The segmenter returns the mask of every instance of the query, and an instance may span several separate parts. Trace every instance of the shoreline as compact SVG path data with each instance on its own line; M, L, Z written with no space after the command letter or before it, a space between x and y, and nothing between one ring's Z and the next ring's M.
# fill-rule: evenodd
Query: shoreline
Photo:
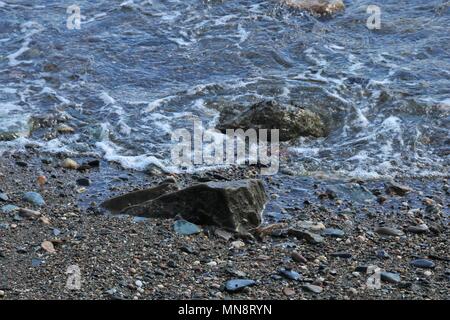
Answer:
M102 214L98 208L100 202L115 195L156 185L168 176L164 174L148 174L124 170L117 165L100 162L100 167L82 172L60 168L63 156L39 155L39 150L30 147L25 154L5 154L0 161L0 190L8 195L9 200L0 202L0 209L7 204L38 211L42 214L34 219L16 217L16 213L0 213L0 263L2 271L0 281L0 299L294 299L448 299L450 272L448 252L448 179L409 179L401 182L413 190L404 196L386 194L383 181L343 183L330 187L330 182L312 178L287 176L263 177L270 200L265 213L265 232L255 239L242 239L235 235L229 240L212 227L203 226L203 232L189 236L178 235L173 228L174 220L140 219ZM196 175L179 175L175 178L181 187L206 180L229 180L258 177L255 169L225 169ZM78 265L81 272L81 290L67 290L67 267ZM227 292L224 287L227 280L244 278L254 280L256 284L235 293ZM316 245L288 230L306 229L313 234L323 234L325 228L334 230ZM367 289L367 280L371 275L369 266L377 266L385 273L379 289ZM47 203L43 207L32 206L21 199L24 193L31 191L39 192ZM379 226L391 227L404 233L400 236L381 235L374 231ZM410 262L419 258L432 262L435 266L429 269L414 267ZM302 275L300 280L291 280L281 269L294 271ZM423 233L414 233L407 231L425 223L429 230ZM40 246L45 241L51 241L56 252L50 253ZM35 180L42 174L49 180L41 189ZM90 185L85 187L77 185L77 179L90 179Z

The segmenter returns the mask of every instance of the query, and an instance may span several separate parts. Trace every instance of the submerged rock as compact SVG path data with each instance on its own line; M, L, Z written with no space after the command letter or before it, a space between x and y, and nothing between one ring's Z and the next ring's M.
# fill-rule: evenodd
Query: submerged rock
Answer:
M333 14L340 11L344 10L345 8L344 2L341 0L282 0L283 3L290 7L298 9L307 10L314 14L325 15Z
M147 201L126 207L119 212L125 214L157 218L172 218L179 215L186 220L199 225L215 225L231 231L244 232L257 227L261 224L263 210L268 199L262 181L251 179L234 181L201 183L181 190L166 193ZM137 196L134 192L130 197L126 195L120 198L113 199L103 204L105 208L115 204L114 208L123 207L125 203L129 202ZM151 189L147 191L147 195L154 195Z
M249 129L253 129L257 130L262 129L279 129L279 137L280 141L286 141L304 136L322 137L326 135L326 127L320 116L311 111L298 106L280 104L274 101L263 101L246 108L240 107L227 108L222 111L216 128L224 133L228 129L241 129L245 130Z

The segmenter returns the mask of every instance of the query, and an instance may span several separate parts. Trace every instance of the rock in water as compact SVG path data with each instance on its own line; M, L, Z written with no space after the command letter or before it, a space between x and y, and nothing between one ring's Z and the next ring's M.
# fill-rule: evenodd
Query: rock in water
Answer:
M45 202L43 198L39 193L33 192L28 192L24 194L23 199L25 201L33 204L37 206L41 206L45 205Z
M194 224L184 220L179 220L175 222L173 226L176 233L184 235L189 235L196 234L201 232L201 228Z
M282 0L283 3L290 7L296 8L298 9L307 10L313 13L321 15L329 15L344 10L345 6L342 0Z
M246 233L249 229L257 228L261 223L263 210L268 199L261 180L248 179L235 181L201 183L181 190L165 194L149 201L129 207L121 212L124 214L158 218L172 218L180 214L186 220L199 225L215 225L233 231Z
M279 137L280 141L286 141L297 138L301 136L307 136L322 137L326 135L326 131L325 124L319 116L311 111L297 106L280 104L273 101L263 101L246 108L244 107L233 107L222 110L218 124L216 128L225 133L227 129L253 129L257 130L262 129L279 129Z
M246 287L251 286L256 284L256 282L252 280L246 279L237 279L233 280L230 280L226 282L225 287L226 291L231 292L237 292L245 288Z

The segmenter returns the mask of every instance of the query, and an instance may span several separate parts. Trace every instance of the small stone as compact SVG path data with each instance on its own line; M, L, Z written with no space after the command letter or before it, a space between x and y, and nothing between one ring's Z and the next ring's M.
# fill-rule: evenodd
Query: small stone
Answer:
M38 176L37 181L38 185L42 187L43 186L47 183L47 178L45 176L41 175L42 176Z
M5 292L2 290L0 290L0 298L3 298L5 296Z
M232 237L233 239L233 234L229 232L222 229L218 229L218 228L214 230L214 234L219 237L227 241L229 241Z
M435 268L435 263L429 260L425 259L415 259L410 262L411 265L418 268L430 269Z
M336 257L341 258L348 259L352 257L352 254L351 253L343 252L334 252L336 253L331 253L332 258L333 257Z
M4 201L5 202L9 200L9 198L7 194L5 193L0 193L0 201Z
M429 230L428 226L425 224L421 224L417 226L410 226L405 230L408 232L416 234L427 233Z
M328 228L324 230L323 229L322 236L329 237L341 238L344 237L345 233L342 230L334 228Z
M317 234L307 231L295 229L289 229L288 231L288 235L296 237L298 239L303 239L307 241L308 243L313 244L318 244L323 242L323 237Z
M383 250L378 250L376 253L377 257L381 259L389 259L390 257L390 256L387 251L386 251L382 249Z
M380 279L385 282L390 283L399 283L401 282L401 278L399 274L394 273L390 272L381 272L380 275Z
M91 180L87 178L81 178L76 180L77 185L85 187L87 187L91 185Z
M44 224L47 225L51 224L50 223L50 219L47 217L43 216L39 218L39 221Z
M233 279L235 280L230 280L226 282L225 287L226 291L231 292L237 292L242 290L247 287L255 285L257 283L253 280L247 279Z
M44 260L36 258L33 258L31 262L32 267L37 267L41 266L44 262Z
M319 286L310 284L306 284L302 286L302 288L310 292L317 294L319 294L323 292L323 288Z
M394 228L388 227L377 227L374 231L378 234L385 236L403 236L404 234L402 231Z
M75 129L65 124L61 124L63 125L60 125L57 129L58 132L62 134L73 134L75 131Z
M79 164L75 161L69 158L66 158L62 163L62 167L66 169L73 170L77 170L79 168Z
M424 275L428 277L430 277L432 274L432 272L428 270L424 272Z
M55 253L56 251L54 247L52 242L48 241L44 241L41 245L42 248L49 253Z
M141 288L143 285L142 281L141 280L137 280L136 279L135 284L137 288Z
M292 259L296 262L301 263L307 263L307 259L304 257L299 253L294 251L291 255Z
M291 280L297 281L301 279L301 275L297 272L295 271L282 268L282 269L278 270L279 274L288 279Z
M24 201L28 202L37 206L44 206L45 204L45 202L43 198L39 193L33 192L26 192L23 197L23 201Z
M213 267L217 266L217 262L213 261L211 261L207 263L207 266L212 267Z
M201 228L194 224L184 220L177 220L173 225L174 231L179 234L186 235L190 235L199 233L202 231Z
M289 297L295 295L295 290L291 288L286 287L286 288L283 289L283 293L287 296Z
M18 211L18 215L23 218L32 219L38 218L41 214L40 212L28 209L20 208Z
M2 213L7 214L14 212L20 209L20 208L14 205L6 205L2 207L1 210Z
M245 245L246 244L242 241L235 241L231 243L232 247L236 249L240 249L244 247Z

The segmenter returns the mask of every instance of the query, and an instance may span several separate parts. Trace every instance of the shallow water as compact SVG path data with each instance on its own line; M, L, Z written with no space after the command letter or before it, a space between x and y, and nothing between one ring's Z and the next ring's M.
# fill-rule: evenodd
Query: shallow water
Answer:
M450 7L446 1L382 1L381 30L369 30L366 26L368 0L346 1L347 11L332 18L317 18L305 13L284 7L274 0L182 1L77 1L83 17L80 30L69 30L66 25L70 1L0 1L0 132L18 132L25 136L30 116L56 112L65 115L78 132L71 136L46 136L38 130L28 137L0 143L0 150L23 147L27 143L40 144L43 150L76 154L99 154L128 168L144 170L152 163L174 171L169 158L172 132L178 128L191 128L193 118L201 118L205 127L213 126L218 117L217 106L250 103L266 98L303 105L326 116L332 133L325 139L301 139L289 147L284 164L298 174L372 178L387 176L429 176L448 175L450 102Z

